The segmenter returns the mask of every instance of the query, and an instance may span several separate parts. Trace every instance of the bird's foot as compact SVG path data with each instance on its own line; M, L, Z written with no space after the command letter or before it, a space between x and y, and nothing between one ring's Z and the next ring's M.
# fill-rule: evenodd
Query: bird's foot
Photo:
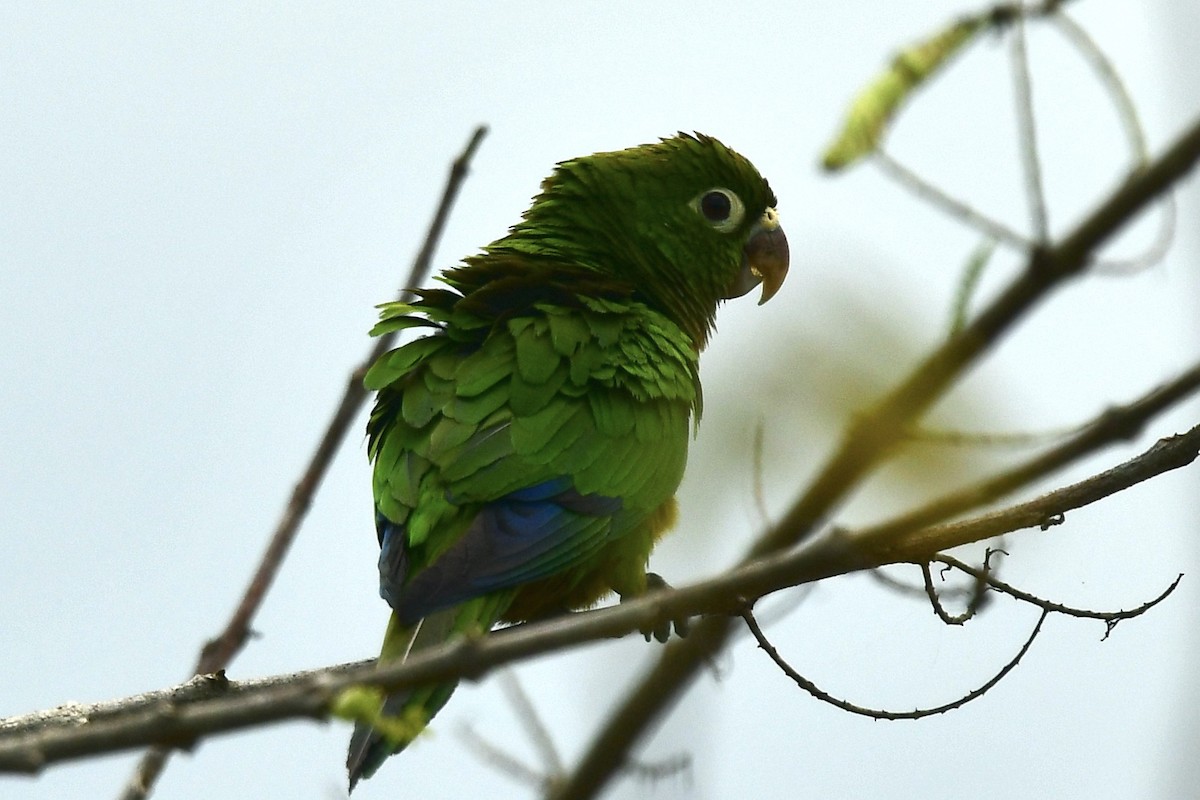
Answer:
M641 632L648 643L652 638L662 643L666 643L670 639L672 628L676 635L682 638L688 636L690 620L687 615L672 619L664 619L657 621L651 626L641 628ZM670 589L671 587L662 577L655 573L646 573L646 594ZM622 595L621 601L634 600L637 596L626 596Z

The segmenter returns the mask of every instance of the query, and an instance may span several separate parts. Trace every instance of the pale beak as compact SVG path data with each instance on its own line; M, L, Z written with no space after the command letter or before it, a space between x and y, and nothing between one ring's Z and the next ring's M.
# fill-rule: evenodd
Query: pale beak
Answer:
M784 282L789 266L789 249L786 237L779 223L778 213L772 208L767 208L763 215L753 228L743 250L742 268L725 298L730 298L742 296L761 283L763 287L759 305L765 303L775 295Z

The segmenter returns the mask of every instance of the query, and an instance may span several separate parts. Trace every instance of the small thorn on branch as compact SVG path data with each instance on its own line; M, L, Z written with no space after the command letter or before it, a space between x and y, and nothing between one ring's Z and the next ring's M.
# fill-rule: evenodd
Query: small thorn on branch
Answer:
M1052 527L1060 525L1065 522L1065 514L1060 512L1058 513L1050 514L1041 521L1039 525L1040 530L1045 531Z

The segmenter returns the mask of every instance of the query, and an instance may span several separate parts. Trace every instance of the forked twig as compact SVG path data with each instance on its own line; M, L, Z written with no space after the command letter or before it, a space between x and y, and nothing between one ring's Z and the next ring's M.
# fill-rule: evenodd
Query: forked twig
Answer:
M1080 618L1100 619L1106 623L1106 632L1102 640L1106 639L1119 622L1143 614L1166 599L1178 586L1182 578L1182 573L1158 596L1132 609L1107 612L1076 608L1044 599L1014 587L996 578L989 570L986 557L984 569L975 568L950 556L938 555L934 560L972 576L979 584L1008 595L1019 601L1037 606L1042 612L1030 635L1018 652L1008 663L983 685L955 700L935 707L902 712L868 708L834 697L803 676L787 662L766 636L750 609L745 609L740 614L759 646L786 675L801 688L816 698L848 712L878 719L920 719L961 707L985 694L1016 667L1036 638L1046 617L1052 612ZM929 563L919 564L925 577L927 590L940 618L948 624L960 624L975 611L969 608L966 614L953 617L941 610L932 586Z
M990 588L1024 602L1037 606L1045 611L1063 614L1071 617L1102 620L1106 625L1106 631L1101 640L1106 640L1119 622L1139 616L1160 603L1176 590L1183 577L1182 573L1162 592L1154 598L1132 609L1109 612L1091 610L1068 606L1041 598L1012 586L998 579L986 569L981 570L945 554L939 554L934 560L970 575Z

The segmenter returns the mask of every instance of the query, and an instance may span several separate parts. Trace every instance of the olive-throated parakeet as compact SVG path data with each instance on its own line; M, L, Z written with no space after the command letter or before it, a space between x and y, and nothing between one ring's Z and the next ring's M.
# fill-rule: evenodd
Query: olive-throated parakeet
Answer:
M428 334L379 357L364 380L378 394L368 425L382 596L393 609L379 660L392 661L465 632L486 632L499 622L521 622L589 606L611 591L626 599L646 592L648 553L676 516L674 494L683 474L691 425L702 409L697 358L712 330L717 304L763 284L762 303L778 291L788 268L788 248L768 184L747 160L711 137L681 134L657 143L560 162L522 218L506 235L440 277L447 288L420 290L414 303L386 303L373 334L414 327ZM385 737L361 722L352 736L347 763L351 786L408 743L449 698L453 684L393 693L383 704L383 714L410 721L411 735Z

